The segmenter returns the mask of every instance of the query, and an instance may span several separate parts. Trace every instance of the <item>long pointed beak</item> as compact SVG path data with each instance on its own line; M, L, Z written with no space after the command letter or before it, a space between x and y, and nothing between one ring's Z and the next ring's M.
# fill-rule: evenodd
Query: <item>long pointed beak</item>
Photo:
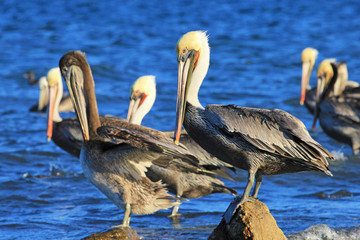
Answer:
M126 119L128 123L132 123L132 119L133 121L135 114L136 116L136 112L138 109L141 99L142 98L138 97L136 98L132 98L130 101L128 110L127 119Z
M82 129L83 137L85 141L90 141L88 124L86 112L86 106L85 101L80 82L84 81L84 77L82 72L80 68L77 66L70 66L64 77L74 106L75 110L76 113Z
M301 88L301 92L300 105L303 105L305 100L306 94L306 89L309 82L311 72L311 68L310 63L309 61L302 63L302 73Z
M47 133L47 137L48 141L50 141L52 137L53 133L53 120L54 108L56 96L57 91L57 87L54 86L49 88L49 96L48 113L48 118Z
M180 137L181 133L181 130L185 114L186 102L187 93L187 89L190 83L194 64L193 56L192 52L188 51L190 52L184 56L183 59L179 59L178 70L178 88L177 97L176 118L176 122L174 134L174 142L175 144L179 144Z

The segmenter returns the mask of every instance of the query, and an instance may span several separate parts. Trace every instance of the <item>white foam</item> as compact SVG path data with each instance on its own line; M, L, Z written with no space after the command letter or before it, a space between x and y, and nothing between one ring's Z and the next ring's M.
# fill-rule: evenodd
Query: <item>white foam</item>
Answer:
M319 225L315 225L310 227L304 231L302 232L294 233L290 234L287 236L288 240L356 240L360 239L360 226L350 228L338 229L334 229L325 224L321 224Z

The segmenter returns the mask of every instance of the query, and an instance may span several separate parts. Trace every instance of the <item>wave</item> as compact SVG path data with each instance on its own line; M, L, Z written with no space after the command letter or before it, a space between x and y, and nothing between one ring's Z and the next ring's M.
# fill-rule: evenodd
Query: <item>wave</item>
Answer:
M360 239L360 226L353 227L349 228L337 229L332 228L325 224L319 224L321 225L316 225L312 226L305 230L306 231L296 233L288 234L287 236L288 240L343 240L356 240Z

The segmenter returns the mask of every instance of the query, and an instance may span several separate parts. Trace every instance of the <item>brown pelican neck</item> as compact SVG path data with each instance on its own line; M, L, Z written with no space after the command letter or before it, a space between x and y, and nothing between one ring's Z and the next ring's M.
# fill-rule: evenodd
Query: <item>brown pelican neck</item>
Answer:
M95 86L92 74L90 67L87 63L83 63L81 67L84 77L84 93L86 104L86 110L88 122L89 130L89 136L91 140L98 138L98 136L96 132L96 129L101 126L98 111L96 98L95 91Z

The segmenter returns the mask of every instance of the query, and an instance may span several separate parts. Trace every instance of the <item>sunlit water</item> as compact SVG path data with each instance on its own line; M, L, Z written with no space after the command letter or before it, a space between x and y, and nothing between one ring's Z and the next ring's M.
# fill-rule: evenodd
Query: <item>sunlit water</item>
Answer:
M69 50L85 50L94 75L100 114L109 114L125 117L128 104L128 90L134 80L144 74L156 75L158 96L153 109L143 121L144 125L160 130L168 130L174 127L177 79L177 65L174 47L181 35L190 30L207 30L210 36L211 62L209 71L200 91L199 98L203 105L214 103L256 107L284 109L299 118L310 128L312 117L305 108L298 105L301 69L300 54L303 48L310 46L317 48L320 52L318 60L335 56L340 61L347 61L350 79L360 80L360 23L358 16L360 5L347 1L247 1L227 3L200 1L40 1L16 1L4 0L0 5L0 78L2 85L0 89L0 157L0 239L78 239L121 223L123 213L83 177L79 161L46 140L46 114L29 113L28 109L37 101L38 87L28 85L21 75L27 71L33 71L39 77L58 64L59 59ZM351 156L351 148L327 137L319 127L311 135L337 157L330 165L334 177L329 177L324 174L311 172L264 177L259 196L260 200L266 203L281 229L287 234L303 231L310 227L311 236L326 236L321 232L327 232L330 239L359 238L360 212L360 158ZM217 194L183 203L180 208L182 216L179 223L172 223L168 217L169 210L146 216L132 216L131 225L146 239L206 239L212 230L219 222L222 214L232 199L230 195ZM226 182L230 186L242 192L246 182L246 172L240 171L238 183ZM303 235L295 234L288 237L298 239ZM328 227L340 230L334 235ZM69 112L62 117L74 116ZM313 73L311 85L315 85Z

